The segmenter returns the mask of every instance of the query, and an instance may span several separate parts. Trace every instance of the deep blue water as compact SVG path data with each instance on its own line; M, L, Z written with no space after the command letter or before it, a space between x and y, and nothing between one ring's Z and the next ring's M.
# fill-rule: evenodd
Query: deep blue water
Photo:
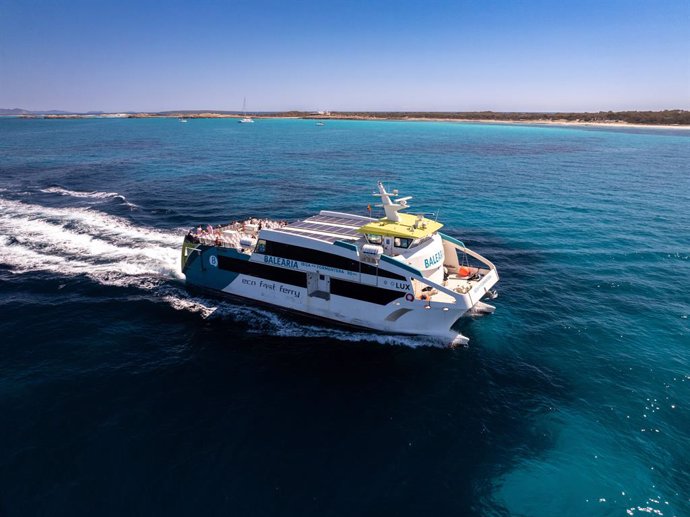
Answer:
M319 128L310 120L264 120L245 126L230 120L39 120L1 119L0 130L0 516L63 515L416 515L563 516L690 515L690 131L612 130L460 124L333 121ZM184 288L177 267L183 228L200 223L214 224L255 215L292 219L326 208L364 213L377 179L412 196L412 209L438 213L448 232L494 261L501 275L496 314L460 323L471 342L468 349L431 348L423 338L387 337L332 328L269 311L190 295Z

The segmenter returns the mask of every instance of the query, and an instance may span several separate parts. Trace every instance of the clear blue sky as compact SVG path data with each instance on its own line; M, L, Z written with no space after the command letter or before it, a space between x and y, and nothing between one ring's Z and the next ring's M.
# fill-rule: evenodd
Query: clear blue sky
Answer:
M246 95L249 110L482 110L569 111L690 108L690 0L670 0L416 1L278 1L250 0L148 2L144 0L72 1L0 0L0 108L92 110L240 109Z

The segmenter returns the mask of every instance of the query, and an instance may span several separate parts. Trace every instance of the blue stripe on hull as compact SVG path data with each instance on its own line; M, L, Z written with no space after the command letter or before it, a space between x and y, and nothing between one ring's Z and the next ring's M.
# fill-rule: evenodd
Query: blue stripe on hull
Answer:
M218 256L227 256L243 260L248 260L248 256L231 249L223 249L201 245L188 258L183 271L186 277L188 283L213 290L220 291L236 279L239 273L231 271L218 269ZM211 262L215 260L215 265Z

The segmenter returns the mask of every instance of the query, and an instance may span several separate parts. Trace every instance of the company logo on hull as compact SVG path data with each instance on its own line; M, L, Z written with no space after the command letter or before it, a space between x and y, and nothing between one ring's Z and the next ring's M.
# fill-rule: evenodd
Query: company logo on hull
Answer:
M272 265L284 267L288 267L294 269L298 269L298 262L294 260L264 255L264 263Z
M383 286L400 290L411 290L411 286L407 282L403 282L383 279L381 282Z
M443 253L444 252L440 251L430 257L426 259L424 259L424 267L428 269L429 268L439 263L443 258Z

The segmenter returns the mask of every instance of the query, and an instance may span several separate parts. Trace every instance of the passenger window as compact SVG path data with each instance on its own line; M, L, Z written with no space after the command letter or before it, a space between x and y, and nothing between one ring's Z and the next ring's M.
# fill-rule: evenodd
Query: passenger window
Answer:
M259 240L256 245L255 249L255 253L264 254L266 253L266 241L264 240Z

